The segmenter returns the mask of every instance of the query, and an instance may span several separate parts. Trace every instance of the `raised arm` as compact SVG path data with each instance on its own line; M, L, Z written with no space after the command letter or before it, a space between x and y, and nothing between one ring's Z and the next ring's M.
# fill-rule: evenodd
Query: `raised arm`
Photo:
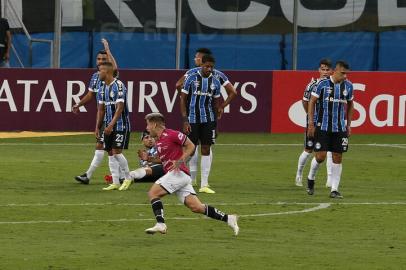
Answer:
M107 40L103 38L101 41L102 41L103 45L107 55L107 60L113 64L113 72L115 75L118 71L118 66L115 59L112 54L110 50L108 41Z

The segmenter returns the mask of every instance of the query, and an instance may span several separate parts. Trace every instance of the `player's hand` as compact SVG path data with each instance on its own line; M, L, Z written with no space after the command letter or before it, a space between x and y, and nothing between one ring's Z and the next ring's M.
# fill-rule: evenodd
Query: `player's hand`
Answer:
M307 136L311 138L314 138L315 130L315 129L314 125L309 125L308 128L307 132Z
M99 132L99 128L96 127L96 128L94 132L96 139L99 140L100 139Z
M219 109L218 107L217 114L217 119L220 120L224 112L224 108L220 107Z
M186 120L183 124L183 133L187 134L186 135L190 134L191 130L191 126L189 122L187 121Z
M142 160L147 161L148 159L148 153L144 150L138 150L137 153L138 153L138 157Z
M180 165L184 163L184 160L180 159L178 160L173 160L169 162L171 162L171 166L169 167L169 171L176 170L174 171L179 171L179 169Z
M110 135L112 133L113 129L114 128L110 125L105 128L104 132L106 135Z
M350 137L352 132L351 130L351 126L347 126L347 136Z
M78 114L79 112L79 106L80 105L76 104L72 107L72 111L74 114Z
M101 41L103 44L105 51L109 51L109 44L107 40L103 38L102 37Z

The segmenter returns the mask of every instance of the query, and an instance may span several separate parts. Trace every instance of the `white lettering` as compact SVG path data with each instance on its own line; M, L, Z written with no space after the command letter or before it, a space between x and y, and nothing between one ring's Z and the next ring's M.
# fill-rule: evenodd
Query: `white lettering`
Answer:
M405 108L406 100L406 95L401 95L403 96L399 96L399 118L398 120L399 126L405 126L405 116L406 112Z
M23 111L25 112L29 112L30 110L30 95L31 85L34 84L38 84L38 80L17 80L17 84L24 84L24 107Z
M82 26L83 22L83 12L82 8L83 8L82 0L62 0L61 2L62 14L62 25L67 27Z
M176 101L176 96L177 98L178 91L173 91L174 93L172 99L170 99L169 91L168 90L167 83L161 81L160 83L162 90L162 91L164 98L167 110L167 112L172 112L174 105Z
M2 85L0 89L0 102L7 102L9 106L10 111L14 112L18 111L17 110L13 97L11 93L10 87L8 81L9 80L4 80ZM2 98L3 92L4 92L6 97L4 98Z
M123 26L124 27L142 27L142 25L131 9L127 5L125 0L105 0L106 4L107 4Z
M73 99L75 104L76 104L80 102L80 96L84 94L85 90L85 84L81 81L67 81L67 91L66 108L66 112L71 112L72 105L72 101ZM73 92L73 85L77 85L79 86L79 90L77 94L74 95ZM82 112L87 112L87 111L84 106L82 106L78 109Z
M58 101L55 91L52 81L53 80L48 80L48 82L46 86L40 101L36 110L36 112L42 111L41 110L42 106L45 102L49 102L53 104L54 110L56 112L61 112L61 108ZM50 98L46 98L46 97L49 92Z
M248 110L246 110L242 107L240 107L240 112L244 114L250 114L255 111L255 110L257 107L257 101L255 97L247 92L247 87L249 86L253 86L251 87L256 88L256 83L254 82L245 82L241 87L241 97L250 102L251 106Z
M354 22L359 19L365 8L366 0L360 0L356 1L347 1L344 7L340 9L336 10L311 10L304 7L301 1L297 1L298 3L298 25L304 27L336 27L350 24ZM287 19L293 24L293 10L294 0L281 0L280 3L282 11Z
M396 0L378 0L378 22L379 26L391 26L406 25L406 8L399 8L398 5L398 1Z
M159 28L176 28L176 0L156 0L156 27Z
M127 101L128 109L130 113L132 112L133 96L133 81L128 81L127 84Z
M152 81L142 81L140 82L139 101L139 105L138 112L145 112L144 103L146 101L151 109L152 112L159 112L159 111L152 99L157 93L158 91L158 87L156 83ZM146 92L146 86L150 86L151 88L151 93L147 95L145 92Z
M351 127L358 127L362 125L365 122L366 118L366 111L364 107L360 104L354 101L354 110L358 111L359 115L359 118L351 121Z
M393 116L394 100L394 96L385 94L383 94L375 97L371 102L369 110L370 118L371 121L375 126L380 127L389 126L393 126ZM377 117L377 107L380 102L386 102L387 104L386 119L384 120L379 120Z
M204 25L212 28L219 29L236 29L249 28L257 25L263 21L268 14L270 7L267 5L262 4L255 1L251 1L248 7L245 11L241 12L219 11L212 9L207 0L189 0L188 2L191 10L194 15L199 22Z

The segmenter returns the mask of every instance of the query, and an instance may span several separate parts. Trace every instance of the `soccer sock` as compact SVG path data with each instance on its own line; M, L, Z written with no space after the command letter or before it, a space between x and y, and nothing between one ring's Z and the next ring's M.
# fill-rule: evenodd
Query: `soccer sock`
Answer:
M109 156L109 166L111 174L112 174L113 184L120 184L119 179L119 165L115 157L113 156Z
M307 161L310 156L310 153L303 151L299 157L297 171L296 176L300 176L301 178L303 171L304 167Z
M87 177L89 180L92 176L97 167L99 167L101 163L103 160L104 154L104 150L95 150L94 156L89 168L88 169L86 172Z
M332 182L331 191L338 191L338 189L341 177L342 169L342 164L340 164L332 163Z
M332 157L332 152L327 152L326 168L327 170L327 183L325 183L329 186L331 186L332 182L332 162L333 164Z
M139 168L135 170L130 172L130 176L132 180L135 180L143 178L146 174L146 170L143 168Z
M119 169L119 179L124 179L125 177L125 171L121 166Z
M194 153L189 162L189 167L191 175L192 180L194 181L196 180L197 172L198 154L198 146L196 146L196 149Z
M153 212L158 223L164 223L164 216L163 205L160 199L158 198L156 198L151 200L151 204Z
M219 220L226 222L228 221L228 215L222 212L214 207L213 207L209 205L205 205L205 215L209 217L214 219Z
M201 187L205 187L208 186L208 179L210 172L212 160L213 159L209 156L211 155L205 156L202 155L201 158Z
M320 163L317 162L315 157L314 157L311 162L311 165L308 176L308 179L313 180L315 180L315 178L318 168L319 170Z
M119 163L119 167L124 170L124 173L125 179L130 179L129 169L127 160L126 159L122 153L120 154L115 154L114 156L118 162Z

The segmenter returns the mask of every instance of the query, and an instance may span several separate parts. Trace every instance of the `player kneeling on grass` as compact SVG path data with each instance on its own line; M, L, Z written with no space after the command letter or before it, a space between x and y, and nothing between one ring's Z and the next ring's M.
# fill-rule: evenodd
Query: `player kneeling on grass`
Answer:
M145 148L141 150L138 150L138 155L140 159L140 166L142 167L130 172L131 179L124 180L122 184L119 189L120 191L127 190L133 182L139 181L142 182L154 182L160 178L165 174L163 168L163 166L160 160L157 156L157 149L155 145L155 139L150 135L148 131L143 131L141 138L142 142Z
M203 214L211 218L227 222L229 226L233 229L235 235L238 235L239 229L237 222L238 217L235 215L228 215L209 205L202 204L196 195L196 193L192 186L192 180L188 169L184 161L193 153L195 146L186 135L178 131L165 128L165 120L163 115L159 113L151 113L146 116L147 129L151 136L156 139L156 146L158 151L158 155L162 163L166 174L155 182L150 189L148 193L152 208L157 221L156 226L146 229L146 233L153 234L157 232L164 234L168 231L164 218L163 205L161 198L168 194L176 194L179 200L193 212Z

